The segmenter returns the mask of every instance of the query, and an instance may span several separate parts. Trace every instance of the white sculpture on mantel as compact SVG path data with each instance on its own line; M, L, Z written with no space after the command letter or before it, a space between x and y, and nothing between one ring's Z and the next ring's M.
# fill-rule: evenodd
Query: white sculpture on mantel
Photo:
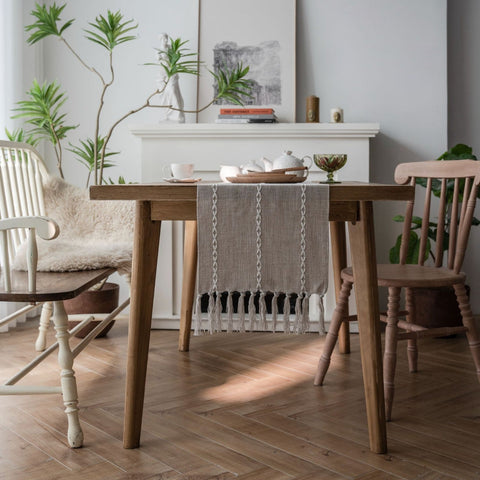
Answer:
M157 81L158 90L163 90L159 97L159 105L171 105L173 108L168 108L160 109L161 113L160 122L166 122L185 123L185 116L183 111L179 111L174 109L184 110L184 103L179 84L179 74L174 74L168 81L167 74L162 66ZM161 65L167 58L166 52L170 46L168 34L164 33L159 35L160 45L158 52L158 59Z

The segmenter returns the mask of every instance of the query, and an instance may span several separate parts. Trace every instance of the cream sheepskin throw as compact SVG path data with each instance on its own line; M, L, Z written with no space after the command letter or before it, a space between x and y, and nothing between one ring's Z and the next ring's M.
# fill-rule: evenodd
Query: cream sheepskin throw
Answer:
M69 184L58 177L50 176L44 183L44 194L46 214L58 223L60 230L60 236L53 240L47 241L38 238L38 270L59 272L68 271L89 270L110 267L117 268L120 274L130 277L133 243L134 213L135 203L126 201L90 201L88 191ZM19 250L14 261L14 269L26 270L26 248L24 244Z

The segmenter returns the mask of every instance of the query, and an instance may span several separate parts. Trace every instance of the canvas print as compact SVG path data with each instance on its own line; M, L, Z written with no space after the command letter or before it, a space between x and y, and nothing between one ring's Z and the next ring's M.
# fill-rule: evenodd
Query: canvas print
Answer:
M199 59L204 67L217 73L219 69L233 68L240 63L244 66L249 65L248 79L251 83L251 97L243 97L244 106L255 107L267 107L274 110L279 122L295 122L295 0L246 0L240 3L229 0L200 0L199 41ZM215 96L218 88L212 76L203 74L199 78L197 105L199 109ZM236 107L224 99L220 99L211 107L200 113L197 118L198 123L213 123L218 116L220 108L227 106Z
M250 97L244 96L243 101L245 105L282 105L281 72L281 64L280 57L281 49L279 41L273 40L263 42L258 45L239 45L235 42L224 41L215 45L213 51L213 64L215 73L218 73L219 68L228 69L232 69L239 63L246 65L250 68L248 77L251 83L251 88ZM226 99L220 99L215 104L230 104ZM214 84L215 96L218 92L218 86Z

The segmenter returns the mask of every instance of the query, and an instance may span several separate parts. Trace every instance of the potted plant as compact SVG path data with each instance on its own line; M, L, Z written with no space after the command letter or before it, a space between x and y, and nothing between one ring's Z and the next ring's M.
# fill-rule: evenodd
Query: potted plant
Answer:
M114 165L110 158L119 152L111 152L107 149L113 133L119 124L131 116L147 108L159 108L180 111L186 113L197 113L207 108L220 98L228 99L230 103L242 105L242 99L249 96L250 82L245 78L250 69L240 64L230 70L220 68L217 73L209 72L217 83L216 96L206 105L196 110L187 110L171 104L161 104L156 101L166 90L172 82L177 82L179 74L198 75L200 64L196 58L196 53L190 53L185 46L186 42L179 39L169 38L158 52L159 62L144 65L156 65L164 70L163 81L140 105L128 110L108 127L102 130L102 121L106 100L106 94L116 79L115 72L114 55L119 45L136 40L134 33L138 26L132 19L126 20L120 11L114 12L107 10L106 15L98 15L84 30L86 39L105 50L109 74L105 75L83 58L66 37L66 32L74 23L74 18L63 22L61 16L66 4L60 5L54 3L48 7L37 3L31 14L36 20L25 28L30 35L27 41L31 46L49 36L57 37L78 62L81 68L87 69L100 85L100 89L95 116L92 123L93 131L90 137L80 141L78 145L70 145L69 150L88 168L87 186L91 183L97 185L113 181L104 177L104 169ZM11 141L27 141L35 145L41 139L50 142L53 147L59 176L64 179L63 164L64 142L70 132L79 126L67 124L65 109L67 96L56 81L39 84L35 79L24 100L18 102L14 117L24 119L26 130L20 129L13 132L6 132ZM117 183L126 183L121 176ZM87 93L91 96L91 87ZM90 297L92 292L86 292Z
M455 294L452 287L439 287L435 288L412 288L412 297L416 315L416 323L426 327L443 326L452 326L461 325L462 321ZM452 198L454 186L453 181L447 181L447 188L445 224L440 225L434 220L429 220L427 246L424 261L430 260L435 261L435 255L433 251L433 244L436 238L438 229L442 228L444 232L442 250L442 256L448 248L449 238L448 224L451 216ZM423 218L413 215L406 263L414 264L418 262L420 239L415 231L422 228ZM477 160L470 146L463 144L457 144L437 158L438 161L447 160L471 159ZM399 263L400 253L401 235L399 235L395 244L390 250L390 263ZM432 183L432 192L436 197L440 197L441 191L441 182L437 180ZM426 188L427 183L426 179L418 179L416 184ZM404 222L404 215L397 215L392 219L397 222ZM480 222L477 218L473 217L472 226L478 226ZM460 185L461 195L465 186Z

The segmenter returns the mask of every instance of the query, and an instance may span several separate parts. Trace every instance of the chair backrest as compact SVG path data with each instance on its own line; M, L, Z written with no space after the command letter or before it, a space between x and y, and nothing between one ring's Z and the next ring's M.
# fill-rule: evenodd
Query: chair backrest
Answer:
M400 184L408 184L415 185L420 183L425 186L425 197L424 201L418 258L418 264L423 265L427 253L430 222L438 222L438 228L435 234L430 232L431 239L435 241L434 263L436 267L442 267L444 256L444 242L448 252L447 259L447 267L458 273L462 267L474 212L480 179L480 162L473 160L449 160L445 161L432 161L405 163L398 165L395 171L395 181ZM407 260L408 249L414 209L414 201L410 201L407 205L400 249L400 263L405 264ZM439 194L439 201L432 202L435 193ZM437 215L431 215L437 203Z
M7 141L0 141L0 219L16 217L33 216L45 216L45 210L42 181L48 174L40 155L31 145ZM10 260L12 260L20 244L26 241L28 233L27 229L16 229L8 231L9 250Z

